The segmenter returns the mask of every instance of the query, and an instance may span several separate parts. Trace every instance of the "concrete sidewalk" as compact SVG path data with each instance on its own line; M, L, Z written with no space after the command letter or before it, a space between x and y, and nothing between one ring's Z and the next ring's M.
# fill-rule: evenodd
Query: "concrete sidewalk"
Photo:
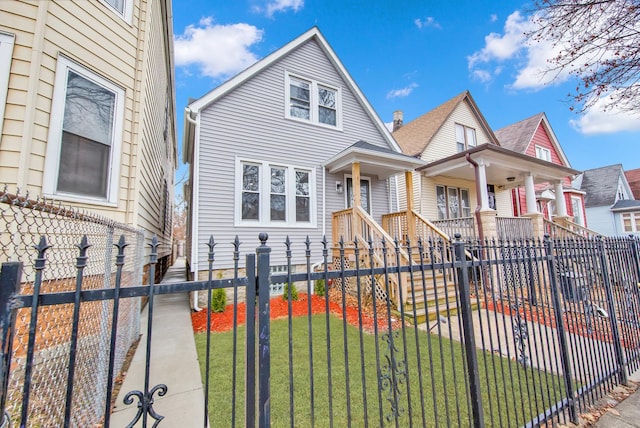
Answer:
M640 428L640 389L637 389L636 391L613 408L614 411L609 411L599 418L595 425L596 427L607 428ZM629 380L636 382L640 382L640 370L629 376Z
M203 425L204 411L204 398L203 389L190 316L191 312L187 293L155 295L151 347L149 389L161 383L168 387L167 394L161 397L156 393L153 398L154 402L153 408L156 413L164 417L160 425L168 427L194 427ZM133 390L143 391L146 360L148 304L141 314L141 324L140 329L142 336L118 396L110 424L115 427L123 427L130 423L137 413L138 399L134 397L134 402L128 406L123 403L124 395ZM186 281L185 259L181 258L169 269L161 283ZM149 426L155 422L154 418L149 418ZM135 426L143 426L140 420Z

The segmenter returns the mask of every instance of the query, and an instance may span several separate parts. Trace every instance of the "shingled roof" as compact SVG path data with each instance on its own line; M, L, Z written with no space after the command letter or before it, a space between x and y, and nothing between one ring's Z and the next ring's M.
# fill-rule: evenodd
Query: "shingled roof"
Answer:
M424 151L431 140L460 103L467 99L478 118L479 122L483 123L485 130L497 145L499 141L494 137L493 132L483 117L468 90L465 91L419 117L401 127L392 134L404 153L411 156L420 156Z
M586 192L585 199L585 207L612 206L615 202L620 176L623 173L622 164L617 164L584 171L582 180L581 189Z
M640 200L640 168L637 169L625 171L625 175L633 194L634 199Z
M526 150L538 127L545 113L539 113L528 118L507 126L495 131L496 136L500 142L501 146L505 147L520 153L525 153Z

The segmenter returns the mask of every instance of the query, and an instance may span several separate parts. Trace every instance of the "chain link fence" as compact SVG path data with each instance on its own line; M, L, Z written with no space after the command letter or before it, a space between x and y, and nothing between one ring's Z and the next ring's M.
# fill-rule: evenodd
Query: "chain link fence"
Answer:
M87 266L84 271L83 290L108 288L114 287L116 249L113 244L123 236L127 245L121 287L141 285L142 279L144 232L125 225L48 199L31 200L28 195L10 194L6 188L0 192L0 263L18 261L24 263L20 294L32 294L35 275L34 263L37 256L36 246L43 237L50 247L46 252L46 268L43 272L41 294L76 290L76 259L79 255L78 245L85 235L90 245ZM31 399L28 414L32 426L62 426L63 417L70 347L73 304L40 307L35 332L35 350L31 384L28 388ZM94 426L100 423L107 407L106 393L113 301L81 302L74 386L72 425L80 427ZM31 316L30 307L18 310L12 354L8 392L7 411L14 422L20 419L22 398L25 391L24 377ZM128 351L139 336L140 298L122 299L119 310L114 377L120 372Z

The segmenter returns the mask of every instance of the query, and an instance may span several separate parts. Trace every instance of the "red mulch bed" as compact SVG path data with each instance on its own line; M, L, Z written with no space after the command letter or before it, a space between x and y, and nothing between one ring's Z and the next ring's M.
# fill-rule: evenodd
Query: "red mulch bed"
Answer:
M210 331L215 332L223 332L230 331L233 327L234 315L233 304L229 304L222 313L211 313ZM289 316L288 301L279 296L270 299L270 316L272 320L285 318ZM360 324L357 303L357 298L347 295L346 316L346 321L351 325L358 328ZM291 316L297 317L309 315L308 304L308 294L299 292L299 300L291 302ZM342 320L343 316L341 301L341 292L330 291L329 312ZM198 333L206 331L207 317L207 310L202 310L191 315L194 332ZM362 330L371 333L374 329L373 309L369 307L362 307ZM326 304L326 298L311 294L311 314L325 314ZM377 309L378 317L378 328L386 330L388 326L385 306L379 305ZM243 325L245 321L246 303L237 303L237 325ZM393 317L392 329L397 329L402 324Z
M597 340L609 343L613 343L612 331L610 325L610 318L603 319L594 314L592 315L591 324L591 330L589 332L587 318L583 313L573 312L563 312L563 318L565 329L570 333ZM527 302L523 306L519 306L518 311L522 319L533 322L553 328L556 328L556 319L552 308L540 305L534 307ZM482 301L482 307L509 316L514 316L515 314L513 307L501 301ZM622 337L622 346L626 348L635 348L639 345L634 337Z

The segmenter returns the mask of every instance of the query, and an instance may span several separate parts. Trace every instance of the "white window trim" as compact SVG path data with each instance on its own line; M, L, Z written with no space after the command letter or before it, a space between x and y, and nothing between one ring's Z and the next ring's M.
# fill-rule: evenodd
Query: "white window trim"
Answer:
M368 194L369 201L370 215L373 215L374 209L372 194L373 195L372 181L370 177L366 176L361 176L360 179L362 181L369 181L369 196ZM349 207L348 193L347 188L347 179L349 178L353 180L352 174L344 174L344 189L345 189L344 193L345 209Z
M536 154L536 158L549 162L553 161L552 160L551 154L551 150L545 147L537 145L535 145ZM543 158L538 155L538 151L539 151L546 154L548 158Z
M0 32L0 134L2 133L4 116L8 92L8 88L12 59L12 55L15 38L13 34L4 33Z
M66 58L60 55L57 62L48 138L44 170L43 194L61 200L110 206L117 206L123 133L125 90L120 87ZM56 188L58 180L59 164L65 103L66 99L67 76L70 69L85 78L115 93L115 109L113 129L113 138L111 151L109 180L106 198L93 197L62 192L58 192Z
M317 81L291 72L285 71L285 118L291 120L330 129L342 131L342 92L340 87L336 87L332 85ZM293 78L309 82L310 86L310 120L291 116L290 111L290 79ZM319 122L319 111L318 88L320 86L336 91L336 126Z
M629 212L625 213L621 213L620 217L620 221L621 229L622 233L631 233L636 234L640 233L640 230L636 229L636 218L640 218L640 212ZM624 220L627 216L630 218L631 228L633 230L629 231L625 230Z
M234 222L234 227L259 227L282 228L317 228L316 173L315 168L281 163L264 161L247 158L236 157L234 199L235 199ZM242 167L243 163L259 164L261 169L260 174L260 220L242 220ZM271 222L270 215L270 172L271 167L287 168L287 222L279 221ZM295 170L307 171L309 174L310 222L295 222Z
M458 146L456 127L459 126L463 128L464 144L464 151L465 151L478 146L478 138L476 130L474 127L467 126L461 123L455 122L454 127L454 135L456 147L456 150L458 150L457 144ZM467 129L473 130L475 138L475 145L470 146L467 138Z
M111 10L117 15L130 25L132 25L133 10L133 6L134 0L124 0L124 7L122 13L110 4L105 0L100 0L103 4Z
M585 222L586 222L585 218L585 214L582 206L582 202L581 198L573 196L571 196L572 205L575 200L577 202L580 216L580 218L582 222L581 226L585 226ZM575 221L576 214L572 207L574 219Z

